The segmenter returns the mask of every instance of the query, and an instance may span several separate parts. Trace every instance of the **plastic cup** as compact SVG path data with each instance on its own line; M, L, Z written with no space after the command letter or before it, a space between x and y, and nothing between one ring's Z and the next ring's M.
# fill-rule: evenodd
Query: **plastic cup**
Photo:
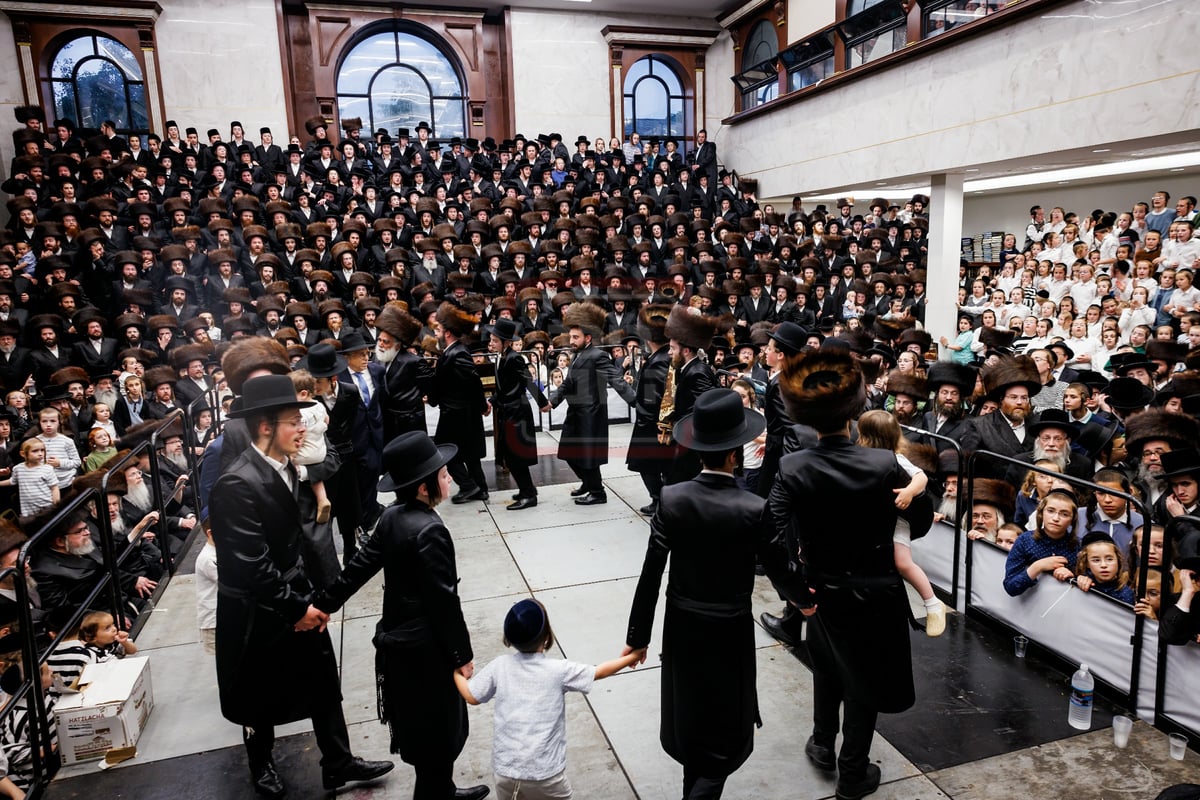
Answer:
M1028 638L1022 635L1018 635L1013 638L1015 657L1025 659L1027 647L1029 642Z
M1123 749L1127 747L1133 723L1133 719L1127 716L1121 715L1117 715L1112 718L1112 725L1114 741L1114 745L1119 749Z
M1180 760L1184 760L1188 745L1188 741L1187 737L1181 734L1173 733L1168 735L1171 759Z

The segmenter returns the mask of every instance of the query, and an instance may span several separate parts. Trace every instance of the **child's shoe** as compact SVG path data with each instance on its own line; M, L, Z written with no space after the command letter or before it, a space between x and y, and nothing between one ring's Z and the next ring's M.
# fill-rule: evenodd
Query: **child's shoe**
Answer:
M939 636L944 632L946 625L946 611L943 603L935 598L932 602L937 605L926 604L926 618L925 623L926 635L930 637L935 637Z
M331 514L331 503L327 500L320 503L318 506L316 517L316 522L319 524L323 524L329 521Z

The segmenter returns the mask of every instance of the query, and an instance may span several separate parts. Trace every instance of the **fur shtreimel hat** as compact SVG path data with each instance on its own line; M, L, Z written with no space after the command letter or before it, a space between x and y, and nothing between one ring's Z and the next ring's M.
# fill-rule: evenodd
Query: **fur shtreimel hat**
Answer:
M603 308L593 303L585 302L577 302L568 306L563 312L563 323L565 328L573 328L577 327L593 337L601 337L606 322L607 314Z
M677 304L671 311L666 323L665 334L668 340L676 340L683 346L696 350L707 348L721 326L721 319L699 315L698 310Z
M1008 388L1015 385L1024 386L1032 397L1041 390L1041 381L1036 364L1030 357L1022 355L1013 357L1003 357L996 363L982 370L982 379L988 399L999 401Z
M236 341L223 355L221 365L230 389L237 394L241 393L242 385L251 373L259 369L268 369L271 374L286 375L290 372L290 361L283 345L271 338L253 336Z
M1192 417L1182 414L1169 412L1159 409L1151 409L1128 416L1125 423L1126 437L1126 449L1130 456L1139 457L1142 449L1147 442L1157 440L1169 442L1174 449L1193 448L1200 446L1200 424Z
M665 332L668 319L674 306L666 304L651 304L642 308L639 313L638 326L638 333L643 340L662 345L667 344L669 340Z
M397 341L401 347L409 347L413 345L421 330L421 323L397 305L390 303L385 305L378 315L375 324L378 329L385 332Z
M1007 482L1002 480L978 478L974 480L973 503L994 506L1006 520L1010 520L1014 514L1016 490L1014 486Z
M918 400L922 400L928 398L928 386L926 380L918 376L901 373L893 372L888 374L887 383L887 392L892 395L904 394Z
M866 404L866 395L862 372L854 358L848 353L817 351L798 354L786 359L779 377L779 384L789 416L796 422L812 426L819 432L834 431L861 414Z
M477 316L449 302L444 302L438 307L437 320L441 327L458 338L463 338L473 332L479 320Z

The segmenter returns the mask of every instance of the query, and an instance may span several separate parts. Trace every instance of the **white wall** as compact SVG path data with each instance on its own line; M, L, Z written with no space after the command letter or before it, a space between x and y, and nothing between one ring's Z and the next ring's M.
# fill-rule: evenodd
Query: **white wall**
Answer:
M685 33L691 30L715 30L719 27L711 20L655 15L644 19L625 15L612 15L513 8L511 12L511 28L516 130L530 137L554 131L562 133L569 147L577 135L583 134L594 140L599 136L615 136L610 88L612 72L609 61L609 47L600 31L608 25L627 26L641 24L670 27ZM717 73L709 70L708 81L728 80L729 71Z
M881 71L865 78L725 129L724 156L735 161L741 174L759 178L763 196L810 194L913 174L932 174L975 163L1041 155L1065 146L1095 146L1200 128L1200 99L1194 66L1181 63L1176 54L1195 50L1195 13L1184 0L1080 0Z
M732 37L728 31L723 31L706 53L706 111L707 121L706 126L710 140L717 143L719 156L721 155L720 142L723 125L720 121L736 112L736 88L730 78L734 74L735 66Z
M230 121L242 121L248 139L257 142L259 127L271 127L277 144L287 145L288 133L277 20L274 3L264 0L207 0L203 4L188 0L159 0L163 12L156 26L166 119L174 119L181 127L194 126L199 130L203 142L206 129L215 127L227 138Z
M836 0L788 0L788 10L786 40L789 45L794 44L810 34L833 24L836 19Z
M24 90L19 69L19 57L13 36L10 19L5 15L0 13L0 63L8 66L4 69L0 69L0 131L5 131L0 136L0 178L7 179L9 166L14 155L14 149L11 132L19 127L13 114L14 107L25 104ZM0 215L6 221L8 217L7 210L0 206ZM48 116L52 119L53 112L48 112Z
M1194 175L1184 177L1166 175L1159 177L1107 182L1093 185L1076 186L1054 186L1000 194L966 195L964 205L963 236L971 236L987 231L1017 233L1019 246L1023 241L1023 233L1029 222L1028 208L1039 204L1046 210L1048 219L1050 209L1058 205L1068 212L1072 211L1083 217L1095 209L1120 212L1130 210L1135 202L1148 202L1155 191L1164 190L1170 193L1172 199L1169 205L1172 209L1176 199L1184 195L1200 196L1200 178Z

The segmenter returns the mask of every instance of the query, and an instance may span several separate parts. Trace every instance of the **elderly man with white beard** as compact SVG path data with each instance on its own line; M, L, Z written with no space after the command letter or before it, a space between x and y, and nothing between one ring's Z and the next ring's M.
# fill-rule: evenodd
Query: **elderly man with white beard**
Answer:
M122 499L128 489L125 480L119 473L110 477L105 498L105 511L108 515L116 551L120 552L129 544L138 542L138 546L121 562L123 566L139 571L154 581L159 581L163 572L162 558L155 533L149 529L160 519L157 510L150 510L135 523L130 523L123 513ZM100 477L106 473L99 470L84 477L98 476L93 481L99 490ZM78 479L75 486L81 483Z
M141 523L146 515L156 511L152 486L147 481L147 474L139 459L125 466L122 471L124 494L120 504L121 514L126 530L130 530ZM155 534L171 534L172 553L178 550L179 542L187 537L196 524L196 516L188 507L179 505L179 495L187 481L180 479L176 481L176 494L167 497L165 503L167 515L160 525L156 518L154 530ZM129 451L121 450L109 462L115 463L125 456ZM164 496L170 490L164 487ZM160 550L163 542L158 543Z
M86 509L80 508L66 517L42 543L32 560L32 576L36 582L44 610L49 613L57 609L75 609L81 606L96 583L107 571L102 554L92 538ZM157 584L150 578L127 565L122 565L118 571L123 596L138 610L152 594ZM106 609L112 614L116 609Z
M1069 413L1061 409L1046 409L1036 421L1025 425L1029 434L1034 437L1032 450L1015 457L1025 465L1031 465L1039 461L1046 460L1054 462L1065 475L1089 482L1095 473L1095 463L1088 456L1072 451L1070 444L1081 430L1071 422ZM1007 480L1017 488L1022 484L1028 471L1027 467L1013 465L1008 471Z

